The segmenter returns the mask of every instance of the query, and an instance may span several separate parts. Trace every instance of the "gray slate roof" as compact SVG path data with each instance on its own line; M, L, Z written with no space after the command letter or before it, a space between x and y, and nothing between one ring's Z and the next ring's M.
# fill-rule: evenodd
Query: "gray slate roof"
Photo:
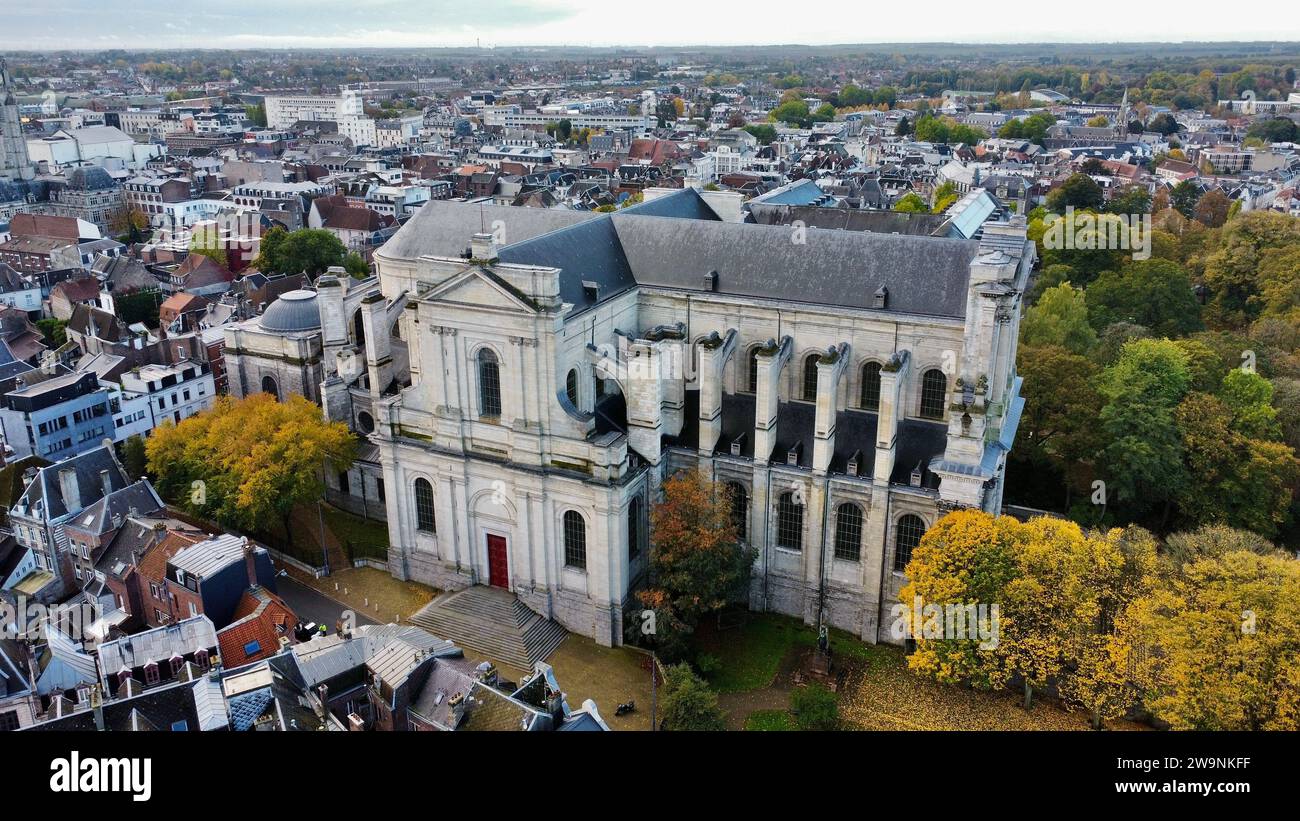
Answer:
M67 500L63 499L59 476L60 471L71 469L76 471L79 500L75 505L76 510L91 506L105 495L102 486L102 472L107 471L111 491L121 490L129 484L129 480L123 468L118 464L110 446L102 446L41 469L14 506L25 508L28 515L47 521L58 519L68 513ZM37 502L45 501L45 512L41 515L36 515L33 509Z
M492 232L494 223L500 221L504 228L504 239L507 244L522 242L528 239L601 216L595 213L569 210L527 208L447 201L431 201L422 206L383 247L379 253L388 258L411 259L426 255L457 257L468 249L473 233Z
M717 271L719 294L871 310L874 292L882 285L888 289L887 311L956 318L964 318L970 265L980 246L973 240L807 228L805 243L792 243L790 227L722 222L693 189L684 189L618 212L607 214L445 202L429 202L381 251L386 258L413 258L423 254L459 256L475 232L490 230L495 219L504 221L506 245L499 251L500 262L561 268L561 298L580 311L636 285L702 291L706 274ZM595 282L599 293L594 301L583 282Z
M805 243L794 244L788 227L672 219L619 214L612 217L622 249L639 285L700 290L706 273L718 271L718 293L794 302L871 309L874 292L883 284L888 290L887 310L926 315L964 318L970 265L980 245L976 241L807 228Z

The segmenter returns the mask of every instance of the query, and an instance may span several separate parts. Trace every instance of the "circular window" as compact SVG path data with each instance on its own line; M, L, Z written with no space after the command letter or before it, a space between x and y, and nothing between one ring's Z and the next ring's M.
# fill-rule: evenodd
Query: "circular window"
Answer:
M375 428L373 417L368 412L362 411L357 415L357 425L362 432L368 434L373 432Z

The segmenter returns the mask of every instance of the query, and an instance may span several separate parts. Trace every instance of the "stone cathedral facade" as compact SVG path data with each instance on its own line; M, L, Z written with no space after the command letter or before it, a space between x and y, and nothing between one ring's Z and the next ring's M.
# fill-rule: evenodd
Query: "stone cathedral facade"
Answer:
M378 278L360 283L328 274L317 282L324 377L319 394L330 418L347 420L377 447L390 535L390 572L448 590L482 583L506 587L534 610L606 645L622 641L624 619L647 572L650 509L665 477L678 470L699 470L730 493L739 533L757 550L749 606L831 623L869 641L894 641L889 622L909 554L923 532L947 510L966 507L1000 510L1005 463L1023 406L1014 364L1022 295L1035 258L1022 220L983 223L977 240L736 223L729 193L650 191L644 204L607 214L431 201L376 254Z

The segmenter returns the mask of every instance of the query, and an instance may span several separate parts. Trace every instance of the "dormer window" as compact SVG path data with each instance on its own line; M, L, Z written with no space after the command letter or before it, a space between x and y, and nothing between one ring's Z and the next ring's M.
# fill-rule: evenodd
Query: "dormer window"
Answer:
M150 662L144 666L145 684L152 685L159 683L160 679L160 671L157 662Z
M883 310L887 307L888 291L886 286L882 285L873 293L872 305L873 309Z

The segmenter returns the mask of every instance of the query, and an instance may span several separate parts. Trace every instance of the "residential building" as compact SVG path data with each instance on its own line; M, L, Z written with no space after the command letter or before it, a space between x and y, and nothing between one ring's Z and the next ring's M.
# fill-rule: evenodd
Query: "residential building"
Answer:
M121 373L120 383L124 393L146 397L152 412L154 428L169 419L176 423L212 407L215 401L216 391L210 365L206 362L186 359L170 365L158 364L145 364Z

